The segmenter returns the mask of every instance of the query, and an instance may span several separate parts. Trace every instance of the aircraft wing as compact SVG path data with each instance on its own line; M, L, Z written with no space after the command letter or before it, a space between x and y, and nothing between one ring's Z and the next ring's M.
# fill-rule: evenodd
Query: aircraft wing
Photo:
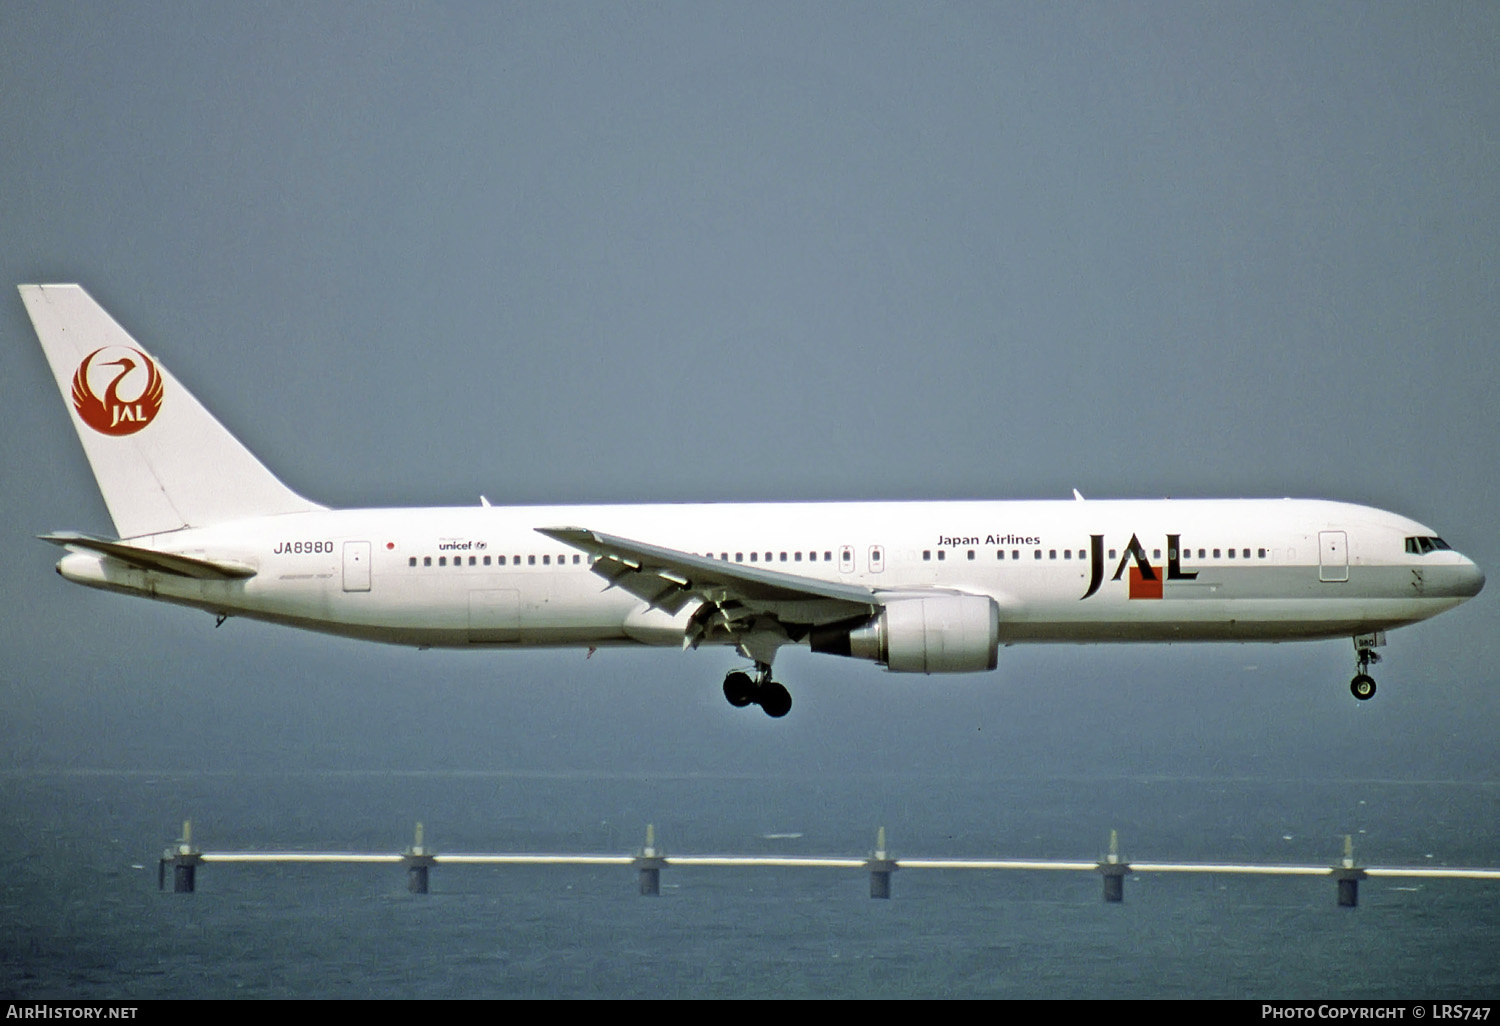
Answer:
M762 567L728 562L575 527L537 528L540 533L593 555L593 571L623 589L674 615L694 599L720 607L732 606L771 614L784 623L824 623L872 616L885 601L876 590L860 585L826 581Z
M190 578L209 580L228 580L249 578L256 574L256 570L245 565L224 561L216 561L162 552L96 536L67 532L56 532L37 536L42 540L73 550L85 550L105 555L138 569L162 572Z

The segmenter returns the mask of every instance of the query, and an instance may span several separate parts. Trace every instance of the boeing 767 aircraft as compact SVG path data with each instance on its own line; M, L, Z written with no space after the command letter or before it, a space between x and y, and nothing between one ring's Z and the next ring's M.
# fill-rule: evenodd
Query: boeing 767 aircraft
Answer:
M773 718L787 714L792 697L771 675L775 654L785 644L878 663L893 672L951 673L995 670L1000 646L1026 642L1277 641L1353 637L1357 667L1350 689L1361 700L1376 693L1369 669L1386 630L1433 617L1480 592L1484 574L1425 525L1378 509L1317 499L1073 501L730 504L534 507L332 510L295 494L271 473L78 285L20 285L21 294L114 522L117 538L61 532L41 536L67 550L56 571L77 584L199 608L223 619L240 616L355 638L422 647L729 645L754 666L728 672L722 688L732 706L758 705Z

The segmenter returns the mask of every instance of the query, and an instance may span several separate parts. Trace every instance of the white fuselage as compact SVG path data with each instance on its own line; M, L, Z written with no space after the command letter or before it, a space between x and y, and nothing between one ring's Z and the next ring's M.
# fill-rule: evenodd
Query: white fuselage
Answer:
M963 673L995 669L1000 647L1022 642L1279 640L1353 637L1359 669L1350 690L1362 700L1376 691L1367 670L1384 630L1426 619L1475 595L1485 582L1478 568L1422 525L1401 516L1355 505L1312 500L1082 501L747 504L330 510L290 490L211 414L178 379L77 284L21 284L20 293L118 536L54 532L39 537L68 550L57 570L78 583L204 609L219 617L240 616L344 636L413 646L729 645L755 666L726 673L723 693L732 706L757 705L774 718L788 713L791 694L771 676L774 657L783 645L871 661L897 673Z
M1250 500L820 503L327 510L262 517L132 539L144 548L244 565L255 573L242 580L202 580L132 567L92 552L72 552L59 562L59 573L80 583L333 634L417 646L681 644L692 607L670 614L591 573L592 557L537 530L575 525L694 555L817 581L857 584L883 595L953 593L991 597L999 608L999 642L1282 640L1351 636L1413 623L1452 607L1479 591L1484 577L1471 561L1451 549L1413 553L1406 539L1434 534L1408 518L1366 507L1323 500Z

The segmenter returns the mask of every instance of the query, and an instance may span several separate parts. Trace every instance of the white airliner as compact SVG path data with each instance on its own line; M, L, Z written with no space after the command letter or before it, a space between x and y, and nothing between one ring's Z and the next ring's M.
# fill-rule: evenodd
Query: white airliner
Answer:
M1350 689L1362 700L1376 692L1368 670L1386 630L1420 621L1457 605L1482 590L1483 573L1421 523L1376 508L1309 500L1067 501L740 504L526 507L332 510L293 493L260 463L164 368L77 285L22 285L20 291L120 537L55 532L41 537L68 550L56 570L74 583L204 609L222 620L240 616L355 638L422 647L730 645L755 667L729 672L722 685L729 703L785 716L792 698L770 675L776 651L788 644L879 663L892 672L949 673L993 670L1000 646L1024 642L1267 641L1353 637L1358 670Z

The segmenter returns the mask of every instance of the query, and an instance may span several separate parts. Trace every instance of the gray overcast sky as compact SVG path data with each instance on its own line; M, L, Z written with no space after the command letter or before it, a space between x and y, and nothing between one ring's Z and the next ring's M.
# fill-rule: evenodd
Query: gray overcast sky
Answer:
M0 6L0 378L9 384L0 445L0 740L11 765L674 768L821 772L855 767L991 774L1111 767L1122 772L1495 774L1499 586L1439 621L1393 634L1376 701L1353 705L1350 645L1007 650L995 675L947 680L894 678L868 665L790 653L782 670L798 704L785 724L730 710L717 692L727 653L422 654L276 630L94 593L59 581L38 531L110 527L13 284L79 280L292 487L333 506L773 499L1111 497L1310 495L1365 502L1424 520L1495 575L1500 215L1500 12L1494 4L426 4L8 3Z

